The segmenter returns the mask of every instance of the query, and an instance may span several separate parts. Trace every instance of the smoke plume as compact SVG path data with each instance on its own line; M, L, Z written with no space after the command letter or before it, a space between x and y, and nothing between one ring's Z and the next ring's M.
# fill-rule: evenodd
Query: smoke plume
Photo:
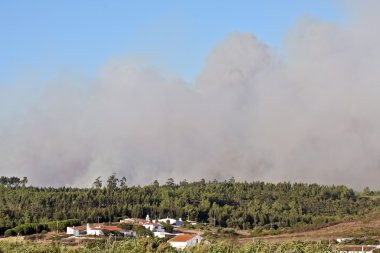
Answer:
M326 184L346 184L359 189L365 186L377 188L380 175L380 60L380 36L377 31L379 4L374 1L351 2L349 23L341 26L307 17L302 18L288 34L281 54L267 46L252 34L234 33L209 53L203 69L194 84L167 77L155 69L142 66L126 59L107 62L94 81L83 78L64 77L50 82L33 103L29 103L25 111L4 116L0 114L0 172L4 175L28 176L32 183L40 185L74 185L89 186L98 175L105 178L113 172L126 177L129 184L145 184L157 179L162 182L171 177L176 180L227 179L233 176L238 180L292 181L315 182ZM12 92L0 89L0 100L19 97Z

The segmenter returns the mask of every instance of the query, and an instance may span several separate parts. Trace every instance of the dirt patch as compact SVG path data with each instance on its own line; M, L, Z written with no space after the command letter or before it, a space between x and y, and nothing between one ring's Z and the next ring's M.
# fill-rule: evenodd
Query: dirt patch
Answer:
M347 222L342 223L334 225L311 231L291 233L287 233L278 235L257 237L252 237L242 238L236 239L237 242L242 243L256 241L261 240L276 243L281 243L285 241L310 241L331 240L335 240L342 237L356 237L360 238L365 237L370 237L374 239L380 239L380 218L373 220L362 220ZM245 235L248 233L244 233Z
M4 241L13 243L20 242L24 241L24 237L22 236L13 236L15 237L11 236L13 237L6 237L0 238L0 241Z

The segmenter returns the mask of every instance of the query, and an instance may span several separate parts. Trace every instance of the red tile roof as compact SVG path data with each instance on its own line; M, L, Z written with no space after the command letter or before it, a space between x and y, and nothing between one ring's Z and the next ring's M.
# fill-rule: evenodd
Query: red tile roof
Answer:
M102 230L115 231L120 231L125 230L116 226L102 226L101 228Z
M146 222L141 225L148 225L161 226L161 224L159 223Z
M196 236L198 235L194 234L183 234L181 235L177 235L168 241L169 242L186 242L190 240Z

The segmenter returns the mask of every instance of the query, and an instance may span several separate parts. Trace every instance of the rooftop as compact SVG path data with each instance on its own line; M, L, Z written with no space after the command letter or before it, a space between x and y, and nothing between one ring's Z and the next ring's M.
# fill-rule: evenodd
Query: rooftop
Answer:
M85 225L81 225L83 226L70 226L67 228L71 228L77 230L86 230L87 228L87 226Z
M196 236L198 235L196 234L183 234L181 235L177 235L168 241L169 242L186 242L190 240Z

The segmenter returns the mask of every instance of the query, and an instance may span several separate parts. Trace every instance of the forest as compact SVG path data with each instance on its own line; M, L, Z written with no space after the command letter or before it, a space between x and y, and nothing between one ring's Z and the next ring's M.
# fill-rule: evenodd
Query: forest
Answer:
M148 213L151 218L176 217L185 220L193 220L215 226L243 229L263 228L273 230L301 225L333 223L346 217L365 214L380 206L380 198L372 198L364 195L379 194L366 189L366 194L356 192L345 186L330 186L314 184L284 182L280 183L248 182L236 182L234 178L224 181L210 181L202 180L194 182L181 181L177 184L171 177L165 184L161 185L156 181L151 184L143 186L128 186L124 177L119 179L113 174L105 181L98 177L91 188L54 187L36 187L27 185L28 179L0 177L0 232L4 233L7 229L30 223L47 223L52 221L76 219L82 222L99 222L117 221L122 217L145 217Z

